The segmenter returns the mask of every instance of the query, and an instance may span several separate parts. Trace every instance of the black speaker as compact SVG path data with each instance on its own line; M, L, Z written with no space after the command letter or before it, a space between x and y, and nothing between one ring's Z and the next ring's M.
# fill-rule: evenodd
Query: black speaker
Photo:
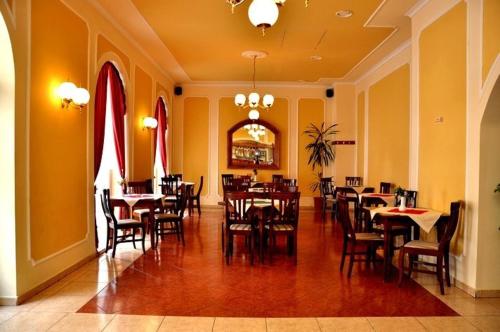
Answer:
M178 86L177 86L175 87L174 88L174 94L177 96L181 96L183 92L183 91L182 87Z
M333 98L334 96L334 89L332 88L328 88L330 89L326 89L326 97L329 98Z

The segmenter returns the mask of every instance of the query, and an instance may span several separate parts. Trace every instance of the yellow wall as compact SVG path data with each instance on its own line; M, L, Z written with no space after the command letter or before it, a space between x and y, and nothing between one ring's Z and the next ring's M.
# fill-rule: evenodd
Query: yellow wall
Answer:
M311 184L318 181L317 173L322 171L320 169L312 170L312 167L308 165L309 154L304 148L312 141L308 136L303 134L304 130L312 123L319 128L324 121L324 101L320 99L299 99L298 116L298 130L299 134L298 139L298 183L302 197L308 197L319 196L319 190L313 193L310 188Z
M363 176L364 172L364 156L365 124L365 92L363 91L358 95L357 100L357 137L356 141L357 147L357 176Z
M248 115L248 111L239 110L234 104L234 98L221 98L219 105L219 179L218 183L220 195L222 192L222 187L220 179L220 174L228 173L239 174L251 174L253 170L247 169L227 169L227 131L238 122L247 119ZM258 181L271 181L273 174L279 174L288 175L288 100L281 98L276 98L275 103L270 111L260 111L260 119L264 120L275 126L281 133L280 170L258 170Z
M407 187L409 178L409 126L410 88L409 65L404 65L369 88L368 133L368 175L369 185L379 189L380 182L390 182L397 186Z
M419 205L447 211L451 201L464 198L465 182L465 149L466 119L466 4L462 2L448 12L422 31L420 39L420 103L419 138ZM443 123L435 123L435 118L441 116L445 119Z
M122 73L125 74L130 75L130 60L120 49L115 46L107 39L101 35L98 35L97 40L97 59L100 59L102 55L108 52L110 52L116 54L124 64L124 70L126 70L126 73Z
M32 258L41 259L70 245L84 238L86 233L87 199L86 195L87 191L86 179L87 109L82 111L75 109L63 110L54 95L55 89L59 83L68 79L80 86L88 87L87 76L87 64L88 32L87 25L74 13L58 1L32 1L32 27L31 102L30 127L30 191L31 202L30 209Z
M154 116L154 109L152 97L152 79L147 73L138 66L135 66L135 86L134 109L133 133L134 141L134 173L130 180L134 180L139 181L152 178L153 169L152 160L152 155L153 149L152 144L153 130L143 130L142 121L144 117L150 117Z
M208 162L209 156L208 152L209 146L208 141L209 130L208 126L209 114L209 102L207 98L198 98L194 97L184 99L184 117L183 140L183 178L187 181L191 181L196 183L196 191L199 184L200 176L204 176L204 183L202 195L207 195L208 173Z
M500 1L496 0L483 0L483 67L482 71L483 83L486 78L491 67L500 51Z

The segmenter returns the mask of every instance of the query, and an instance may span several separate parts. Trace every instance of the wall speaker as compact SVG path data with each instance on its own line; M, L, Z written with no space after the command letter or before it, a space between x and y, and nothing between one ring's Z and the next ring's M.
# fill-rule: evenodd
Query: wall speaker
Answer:
M332 88L328 88L330 89L326 89L326 97L329 98L333 98L334 96L334 89Z
M183 91L182 87L178 86L177 86L175 87L174 88L174 94L177 96L181 96L183 92Z

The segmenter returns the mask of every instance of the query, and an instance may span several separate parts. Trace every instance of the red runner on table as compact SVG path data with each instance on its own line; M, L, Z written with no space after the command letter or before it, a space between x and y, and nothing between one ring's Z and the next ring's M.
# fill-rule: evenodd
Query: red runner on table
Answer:
M427 210L411 209L407 209L404 211L400 211L399 208L394 208L389 210L388 211L388 212L395 213L415 214L418 215L428 212Z
M367 196L374 197L391 197L395 195L390 194L378 194L374 193L376 194L370 194Z

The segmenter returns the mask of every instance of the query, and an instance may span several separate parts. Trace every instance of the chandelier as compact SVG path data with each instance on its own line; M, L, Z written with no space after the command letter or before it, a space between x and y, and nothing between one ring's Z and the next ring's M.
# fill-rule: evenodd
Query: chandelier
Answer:
M248 133L254 140L258 142L262 136L265 136L266 132L266 128L262 125L252 124L248 124L244 126L244 129L246 129Z
M256 27L261 29L264 36L266 29L271 27L277 22L279 14L279 8L285 4L286 0L252 0L248 10L248 16L251 23ZM234 9L238 6L242 4L246 0L226 0L227 3L231 5L231 10L234 14ZM310 0L305 0L305 6L308 7Z
M242 109L250 109L248 115L249 119L254 120L258 120L260 116L259 109L268 110L272 107L274 103L274 99L273 95L269 94L265 94L262 99L262 105L260 102L260 95L256 91L255 79L256 75L256 58L264 58L267 54L263 52L253 51L248 51L243 53L243 57L249 57L253 59L253 91L248 95L248 99L243 93L239 93L235 95L234 101L235 105Z

